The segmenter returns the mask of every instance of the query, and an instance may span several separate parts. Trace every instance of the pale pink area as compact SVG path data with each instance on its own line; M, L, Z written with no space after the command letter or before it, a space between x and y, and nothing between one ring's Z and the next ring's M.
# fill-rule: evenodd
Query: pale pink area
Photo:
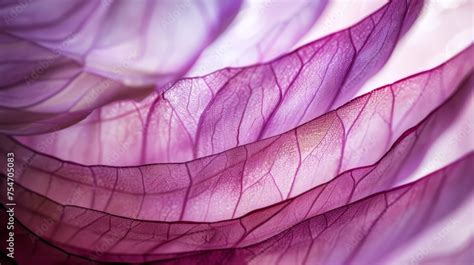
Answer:
M449 1L427 0L418 20L395 49L393 54L383 69L368 82L364 86L364 88L359 91L359 95L365 93L381 85L392 82L412 73L428 69L446 60L473 43L474 37L474 1L470 0L447 0Z
M390 255L386 263L388 265L407 264L420 265L440 265L449 264L464 265L472 263L473 257L473 249L474 225L472 221L474 205L474 193L468 199L458 205L456 209L450 215L429 228L424 230L419 236ZM473 171L468 174L473 174Z
M160 0L156 1L76 1L43 0L24 3L5 3L0 10L0 15L5 18L0 21L0 29L6 33L46 48L57 54L63 55L82 64L85 70L117 80L131 86L140 86L154 84L160 86L179 77L188 70L204 48L212 42L226 27L238 12L241 1L222 1L214 0L199 2L181 0L175 1Z
M39 151L66 160L87 164L97 164L117 166L186 161L219 153L232 148L277 135L292 129L341 105L351 98L369 78L381 68L390 55L398 40L414 21L421 7L422 1L410 1L406 7L405 1L393 1L352 27L313 42L270 63L241 68L225 69L203 77L186 79L177 82L162 95L154 94L139 103L131 101L112 104L99 109L78 125L53 134L17 138Z
M2 78L0 82L0 133L20 135L56 131L78 122L86 117L93 110L114 101L125 100L137 101L156 90L163 93L163 86L182 77L205 47L211 43L229 24L239 9L240 1L207 1L200 3L189 1L71 1L43 0L39 1L2 2L0 9L0 57L0 74ZM187 19L179 19L183 15Z
M70 204L113 214L140 219L167 221L217 221L241 216L249 212L296 196L335 177L340 173L353 168L372 164L380 158L403 132L415 125L446 100L472 72L472 46L450 61L430 71L415 75L389 86L384 87L358 98L339 108L286 133L261 141L235 148L219 154L179 164L158 164L135 167L90 167L66 162L44 156L16 144L7 138L3 138L2 148L24 152L22 163L30 159L29 164L17 182L27 188L58 202L70 200L70 193L77 188L83 191L81 198L73 198Z
M458 90L454 96L420 123L406 132L384 156L381 160L371 166L353 169L343 173L332 180L293 198L266 208L258 209L240 218L213 223L171 223L142 220L132 220L82 208L68 206L71 200L61 203L56 203L45 197L35 194L27 189L18 187L20 199L18 203L18 219L48 240L54 242L62 248L77 254L87 255L108 242L107 255L99 260L115 261L124 260L133 262L159 259L182 252L188 252L229 248L238 248L251 246L278 234L312 217L326 213L374 194L396 187L398 182L406 180L417 167L420 160L424 157L432 142L442 135L446 129L452 127L454 123L452 117L459 117L473 110L464 108L471 105L471 99L467 96L473 89L472 76ZM41 231L42 216L50 216L48 231ZM147 231L154 231L154 236L150 238L143 237ZM81 192L76 190L72 196L81 196ZM142 257L142 253L147 253L147 257Z
M473 173L473 156L472 154L441 170L433 173L418 181L398 188L378 193L364 199L310 218L269 239L247 247L195 252L191 252L181 256L177 254L163 255L160 260L148 264L276 264L280 263L329 265L336 264L372 264L385 263L388 256L396 250L412 241L422 232L428 230L439 222L447 218L472 195L473 183L469 176ZM19 250L19 259L23 262L47 264L55 263L80 264L90 263L86 259L113 261L114 260L138 262L160 258L147 253L139 255L122 255L108 251L117 245L112 239L122 238L123 234L116 234L107 240L105 245L101 245L100 251L82 252L82 256L71 255L82 251L78 249L60 248L53 242L46 244L20 223L17 223L18 241L28 247ZM126 235L136 235L138 240L127 246L135 248L155 237L150 237L150 228L140 226L140 222L113 223L113 228L104 231L114 233L115 229L126 229ZM460 261L469 256L470 244L456 253L439 258L448 262ZM54 231L42 230L43 232L57 234L54 226L44 218L42 225ZM37 199L34 204L38 203L46 207L55 206ZM2 218L6 218L6 212L2 211ZM205 237L212 240L216 237ZM88 228L94 227L89 223ZM73 234L73 239L78 234ZM2 246L6 240L2 240Z
M311 29L326 6L327 0L309 1L304 0L300 1L288 0L271 1L251 0L244 2L240 12L226 31L212 44L205 50L192 68L187 74L187 76L201 76L226 67L236 67L247 66L252 64L266 62L288 52L299 39L303 36Z
M419 16L423 0L361 1L331 0L317 27L311 28L327 1L252 2L239 13L240 1L209 1L201 3L184 0L63 2L58 0L35 1L0 3L0 153L14 152L15 254L18 264L108 264L113 263L154 264L259 265L263 264L328 265L402 264L421 265L466 265L474 262L474 227L473 221L474 178L474 1L428 1ZM8 191L7 163L5 159L0 160L0 188ZM8 218L6 201L11 194L2 192L0 221ZM8 229L1 226L0 249L6 249ZM11 262L4 255L0 255L0 264ZM198 62L189 75L199 77L181 78ZM247 45L230 47L226 43L243 43Z

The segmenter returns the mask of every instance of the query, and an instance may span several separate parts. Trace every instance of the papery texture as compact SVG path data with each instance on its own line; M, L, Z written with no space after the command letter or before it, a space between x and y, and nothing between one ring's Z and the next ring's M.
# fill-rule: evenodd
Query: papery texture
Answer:
M328 1L326 0L309 1L305 0L301 1L291 1L287 0L270 2L257 0L251 0L243 3L241 10L227 30L211 45L203 52L196 63L187 75L192 76L203 75L227 67L231 67L244 66L268 61L289 51L293 46L306 32L310 30L324 9Z
M18 206L18 219L36 234L70 252L87 256L103 246L108 246L105 255L98 260L135 262L165 258L176 253L229 248L244 247L258 243L278 234L307 219L359 200L375 193L393 188L401 181L410 177L431 145L454 121L453 117L457 117L464 113L472 113L474 109L474 99L468 96L473 92L473 81L472 77L466 81L455 95L418 125L405 133L381 160L372 166L354 169L343 173L336 178L303 194L270 207L256 210L238 219L214 223L170 223L128 219L78 207L68 206L69 202L54 202L27 189L20 188ZM474 136L472 132L463 136L459 141L468 141ZM48 220L48 230L40 229L45 220ZM73 197L81 197L81 190L74 190ZM153 236L147 237L147 231L153 231Z
M393 190L382 192L357 202L309 219L293 227L284 233L262 243L245 248L219 251L198 253L189 257L178 258L162 264L280 264L383 264L384 259L393 251L413 239L421 232L447 216L459 205L471 198L474 185L472 180L474 156L472 154L457 162L418 181Z
M197 3L192 1L67 1L39 1L15 2L4 3L0 8L0 15L4 18L0 22L0 74L3 78L0 82L0 116L3 120L0 124L0 133L28 134L58 130L81 120L94 109L113 101L121 99L139 99L155 90L163 91L165 83L177 80L190 68L202 50L214 40L231 21L239 9L240 1L206 1ZM178 19L183 15L187 19Z
M381 71L367 82L359 92L360 95L369 91L374 87L378 87L387 83L396 81L403 77L422 70L427 69L439 64L448 59L469 45L474 41L474 28L466 25L472 25L473 17L470 11L474 9L474 1L468 0L444 1L433 1L431 0L426 2L423 9L414 25L395 49L389 60ZM341 1L346 5L350 5L352 1ZM342 8L339 10L346 10Z
M64 159L86 164L119 165L133 165L149 163L180 162L218 153L228 149L280 134L296 127L341 105L351 98L365 81L381 68L401 36L407 31L419 13L422 1L398 1L393 1L354 26L307 45L270 63L243 68L225 69L201 78L185 79L175 83L165 94L150 96L140 103L133 102L113 104L97 110L85 121L69 129L53 134L20 138L25 143L39 151ZM83 145L84 141L93 145ZM74 152L69 151L74 145Z
M328 1L279 1L271 3L250 0L200 1L176 0L98 1L61 0L7 1L0 3L0 153L14 153L14 159L0 159L0 188L1 222L14 222L15 228L0 226L0 264L24 264L286 264L345 265L380 264L468 264L473 261L474 153L474 44L465 36L466 11L438 14L440 26L427 17L436 5L449 5L461 9L470 5L463 2L428 2L428 12L421 13L424 0L395 0L373 5L383 6L352 26L294 49L296 43L307 43L310 30ZM449 26L454 33L426 37L417 30L408 36L419 45L447 39L420 52L405 52L411 41L401 40L418 19L441 31ZM405 63L416 60L423 66L434 49L443 54L435 59L441 61L461 47L465 49L435 68L390 83L402 73L415 73L420 65L411 65L400 71L397 59L385 65L392 53ZM8 243L15 237L15 259L8 258ZM453 14L460 15L456 23L441 22ZM323 32L334 25L320 24L318 31ZM354 5L348 16L364 9ZM385 86L372 90L382 81ZM379 73L382 67L391 74Z
M472 153L458 161L416 182L388 191L381 192L356 202L312 217L267 240L247 247L191 253L184 256L167 256L168 261L173 264L246 264L275 264L280 262L295 264L346 264L376 263L385 259L390 253L411 240L422 231L444 218L472 195L474 184L472 180L474 156ZM113 259L109 248L117 247L117 243L110 241L107 250L101 250L100 255L92 253L82 255L94 259ZM39 241L33 240L32 242L46 248L47 253L62 254L57 256L47 256L51 260L62 260L66 258L62 253ZM143 234L129 247L142 245L155 236ZM142 261L154 257L147 254L127 256L126 260ZM139 223L129 221L120 225L130 228L124 235L129 235L131 229L139 227ZM48 204L41 200L32 200L36 203L42 203L46 208ZM35 238L31 231L27 231L31 240ZM115 234L116 239L123 238L122 234ZM44 218L43 222L49 222L50 219ZM142 232L151 230L143 228ZM72 262L76 257L70 257Z
M463 246L457 251L453 253L446 253L443 255L438 255L437 257L427 258L420 262L421 265L444 264L470 264L474 259L474 239L471 239L467 244Z
M353 168L375 163L404 131L416 124L446 100L466 78L472 75L473 63L470 59L474 48L470 47L450 61L430 71L418 74L394 84L376 90L354 100L340 108L284 134L208 157L181 164L158 164L133 167L111 167L97 166L89 167L63 161L39 154L16 144L6 137L0 139L2 150L13 150L19 154L18 164L24 164L24 172L16 182L57 202L71 200L69 204L132 218L166 221L217 221L241 216L249 212L293 197L331 179L340 173ZM70 199L71 192L78 189L83 191L79 198Z
M4 4L0 10L0 14L5 18L0 23L0 29L25 41L42 47L82 63L86 70L102 75L134 84L165 83L188 69L202 50L219 35L232 20L238 11L241 1L212 1L196 2L183 0L173 1L104 1L73 1L43 0L23 3L13 1ZM123 55L133 56L127 65L123 65ZM117 65L123 66L120 73L115 72ZM14 11L20 6L21 13Z
M49 242L45 241L22 225L20 222L16 221L15 228L15 243L22 248L16 248L15 258L14 260L4 254L4 249L8 246L4 245L6 241L2 239L10 232L4 228L6 226L0 227L1 236L2 240L0 244L2 248L0 252L0 261L2 265L24 264L51 265L51 264L84 265L100 264L99 262L95 262L86 257L80 257L66 252L58 248ZM8 217L7 210L2 204L1 206L0 220L6 220ZM98 250L96 255L99 256L101 252Z

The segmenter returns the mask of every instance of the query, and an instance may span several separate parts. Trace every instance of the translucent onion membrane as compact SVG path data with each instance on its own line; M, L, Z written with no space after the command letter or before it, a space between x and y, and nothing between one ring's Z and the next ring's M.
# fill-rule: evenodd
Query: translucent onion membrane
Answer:
M40 152L83 164L96 164L116 166L171 162L182 162L218 153L239 146L280 134L292 129L341 105L354 96L365 82L383 66L401 37L409 29L421 9L421 1L392 1L354 26L313 42L269 63L240 68L224 69L203 77L180 80L163 94L152 94L140 103L129 101L108 105L97 110L85 120L73 127L50 134L18 138L24 143Z

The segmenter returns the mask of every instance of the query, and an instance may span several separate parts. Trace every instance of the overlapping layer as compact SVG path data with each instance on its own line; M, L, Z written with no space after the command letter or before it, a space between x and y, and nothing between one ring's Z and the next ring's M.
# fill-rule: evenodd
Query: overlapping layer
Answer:
M17 176L17 183L55 201L105 212L130 218L161 221L217 221L239 217L249 212L293 197L330 180L344 171L376 162L402 133L422 120L425 116L444 102L466 78L472 75L473 63L470 59L474 50L472 46L448 62L432 70L411 77L394 84L378 89L287 133L208 157L181 164L157 164L132 167L122 167L86 166L63 161L36 153L5 137L0 138L2 150L12 150L18 154L17 166L23 167L22 174ZM76 189L81 191L80 196L70 198Z
M0 14L3 18L0 22L0 75L2 75L0 97L0 132L14 134L28 134L60 130L83 119L94 109L116 100L125 99L140 99L155 90L162 91L165 84L177 80L190 68L204 48L208 46L227 26L239 11L241 1L207 1L200 3L189 1L69 1L43 0L39 1L20 2L12 1L1 3ZM187 19L178 19L185 15Z
M19 135L58 131L43 135L15 137L0 134L0 151L15 153L15 241L23 247L16 251L17 262L35 264L143 263L147 264L405 264L414 245L439 225L474 207L474 136L470 114L474 112L474 45L437 67L380 88L351 100L365 82L383 67L399 40L418 17L423 0L393 0L354 26L313 42L272 61L238 68L225 68L201 77L181 79L204 49L220 35L193 70L205 71L212 54L222 48L222 43L242 38L239 30L246 22L237 17L240 1L219 1L200 4L184 1L0 3L0 72L6 77L0 81L0 132ZM287 16L291 10L286 3L264 6L270 13L283 12L256 29L262 33L251 37L246 46L235 50L244 62L264 62L287 51L309 29L327 1L300 2L293 7L301 17ZM443 252L424 252L415 261L421 263L471 261L472 238ZM0 186L6 190L6 161L0 161ZM195 27L192 37L179 35L180 28ZM55 3L58 7L46 13L43 3ZM450 147L438 148L447 144L446 134L451 135ZM5 250L3 227L0 245ZM465 227L471 235L474 227ZM433 156L433 152L450 152ZM1 220L8 218L2 210ZM176 20L184 15L191 19Z
M416 170L420 161L433 143L451 124L467 122L467 120L455 121L451 117L461 117L474 111L473 98L469 96L473 88L473 80L471 75L463 84L452 98L419 124L404 134L384 157L384 158L372 166L354 169L343 173L333 180L294 198L266 208L256 210L238 219L214 223L194 223L182 222L170 223L128 219L52 201L27 189L21 188L19 204L20 210L18 217L21 222L45 239L58 245L67 250L87 256L103 246L107 246L106 260L135 262L140 257L152 260L165 257L169 254L217 249L244 247L261 242L284 231L305 220L351 203L376 193L396 187L397 183L406 179ZM472 132L460 136L459 141L469 141L473 136ZM153 230L153 237L147 238L148 232ZM45 223L49 224L47 230L41 228ZM147 253L146 258L142 254Z
M354 26L309 44L270 63L241 68L225 69L201 78L185 79L175 83L165 94L148 96L142 103L130 102L121 102L98 109L87 119L76 126L51 134L21 138L23 142L39 151L64 159L86 164L117 165L132 165L169 162L181 162L221 152L239 146L280 134L296 127L341 105L353 97L363 83L383 66L400 38L409 28L419 13L422 1L392 1Z
M180 256L169 255L165 261L158 261L159 264L224 264L274 264L280 262L288 262L294 264L306 264L310 262L314 264L354 264L380 262L387 258L391 253L440 220L446 217L460 205L471 199L474 186L472 179L474 157L472 153L457 162L418 181L392 190L381 192L359 201L312 217L269 239L247 247L198 252ZM96 249L92 252L82 254L83 259L66 253L53 244L40 242L33 233L21 226L21 240L28 246L39 246L31 249L42 253L36 255L49 262L68 262L74 264L85 264L87 259L114 260L108 249L117 246L113 242L103 248ZM120 257L120 261L140 262L154 257L148 254ZM150 238L144 237L128 247L138 247ZM29 260L31 255L21 255L20 260ZM131 221L128 226L134 226Z
M56 131L76 123L86 117L93 110L114 101L124 100L137 101L157 89L157 96L169 87L168 83L173 82L182 77L199 57L200 53L220 35L239 11L240 1L208 1L196 3L191 1L135 1L131 3L120 1L93 1L86 3L79 1L68 2L45 0L25 3L6 3L0 7L0 15L5 18L0 23L0 41L1 51L0 74L5 77L0 83L3 89L0 93L0 118L0 132L21 135ZM311 3L301 3L301 7L307 14L298 19L289 17L287 13L295 13L284 8L285 4L265 6L270 11L277 9L286 19L266 20L260 24L264 33L274 28L286 28L283 39L270 51L260 54L264 57L286 52L313 24L325 6L325 1L316 1ZM272 38L270 34L256 39L254 45L266 45ZM237 33L228 32L219 38L219 42L233 41ZM260 12L257 6L245 6L247 10ZM266 58L251 58L251 62L258 63ZM239 27L239 21L235 21L232 27L235 32ZM49 11L50 5L55 7L53 11ZM306 25L299 28L299 23ZM249 49L258 48L250 45ZM183 16L187 19L177 19Z

